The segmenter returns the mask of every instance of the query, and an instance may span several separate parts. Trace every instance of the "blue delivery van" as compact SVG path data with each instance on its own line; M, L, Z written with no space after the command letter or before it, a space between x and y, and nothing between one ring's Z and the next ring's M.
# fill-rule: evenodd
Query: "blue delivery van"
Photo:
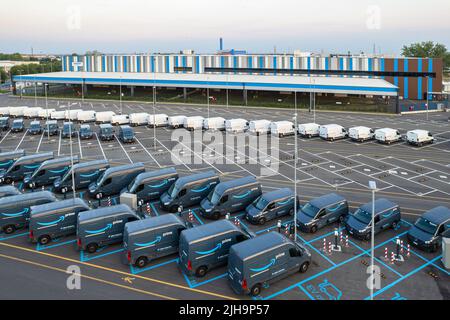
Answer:
M204 277L209 270L226 265L230 247L235 244L250 239L254 235L245 230L238 227L228 220L221 220L183 230L180 235L179 252L179 266L184 273L189 276Z
M77 246L79 250L85 250L89 253L95 253L99 247L111 244L120 243L123 241L123 235L125 224L133 221L140 220L142 217L132 210L126 204L121 204L87 211L79 212L77 219Z
M254 202L247 206L245 217L250 223L262 225L271 220L280 218L287 215L292 216L294 215L295 205L295 195L292 189L288 188L282 188L274 191L267 192L258 197ZM299 202L297 197L297 209L299 209Z
M53 185L53 182L58 178L62 177L70 168L72 163L78 163L78 156L76 156L72 159L71 157L65 157L54 159L48 160L42 163L32 174L25 176L24 181L24 185L29 188L36 188L34 187L49 185L49 184Z
M191 175L179 178L167 191L161 195L160 200L162 207L172 213L177 211L180 206L184 207L184 208L195 205L200 203L202 199L206 197L210 192L219 182L219 177L213 170L205 172Z
M289 239L279 233L273 231L231 246L228 258L228 277L229 283L234 291L238 294L250 294L257 297L261 292L262 288L297 272L304 273L307 271L311 262L311 254L304 246Z
M173 214L167 214L127 223L124 230L123 239L124 254L122 256L122 261L126 264L132 265L141 268L145 267L150 261L156 259L173 254L178 253L179 239L181 232L186 229L186 223L177 216Z
M13 181L22 180L25 176L30 175L45 161L53 159L53 152L47 152L45 153L39 153L31 155L24 156L18 159L5 171L0 172L0 182L3 183L9 184Z
M96 160L92 161L76 164L72 167L69 170L62 178L56 178L53 184L55 192L65 193L72 189L72 175L74 176L75 184L76 189L78 190L87 188L91 183L96 181L110 166L108 160Z
M260 183L252 176L245 177L220 183L216 185L214 189L210 191L209 195L200 202L200 212L202 216L212 219L217 220L222 216L224 216L228 213L232 214L237 212L244 211L246 207L262 194Z
M35 192L5 197L0 199L0 231L9 234L13 233L16 230L28 226L30 213L30 209L32 206L44 204L51 202L57 201L53 193L46 191L38 191L40 192Z
M53 240L63 236L71 235L76 233L77 216L81 212L90 210L90 208L85 201L79 198L73 198L40 205L32 206L30 209L29 234L29 240L33 243L37 242L42 245L46 245Z
M437 252L441 246L442 242L442 238L450 238L450 209L443 206L438 206L426 212L420 217L417 220L413 226L409 230L407 234L408 241L413 245L421 249L432 252Z
M348 215L345 221L345 227L348 233L354 237L366 240L371 240L372 202L364 204L353 213ZM387 199L382 198L375 201L375 210L374 219L375 223L374 225L375 235L389 228L395 229L401 221L401 211L398 205Z
M25 155L25 151L20 149L20 150L6 152L0 153L0 172L8 170L13 164L16 160L24 156Z
M314 233L319 229L324 227L337 221L342 222L344 221L349 212L347 199L335 193L331 193L326 195L313 199L300 208L297 214L297 225L301 231Z
M167 191L178 178L178 174L175 168L171 167L154 171L144 172L138 175L126 188L122 189L121 193L127 193L136 194L138 204L140 201L147 202L154 200L159 199L162 194Z
M12 186L0 186L0 198L16 195L22 194L16 187Z

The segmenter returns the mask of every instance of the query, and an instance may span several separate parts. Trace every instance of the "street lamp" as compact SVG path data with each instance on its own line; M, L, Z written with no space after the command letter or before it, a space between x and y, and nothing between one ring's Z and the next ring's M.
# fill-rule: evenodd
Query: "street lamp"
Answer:
M153 72L153 139L154 149L156 152L156 119L155 115L156 105L156 87L155 72ZM154 57L153 58L154 60Z
M120 109L120 114L122 114L122 78L120 75L119 94L119 98L120 100L119 99Z
M69 128L70 148L71 165L72 177L72 186L73 196L74 200L76 198L75 181L73 166L74 166L73 153L72 133L72 127L73 123L71 119L71 114L70 109L72 104L73 105L77 103L73 103L68 105L69 115L69 124L70 122Z
M297 167L298 149L297 138L298 140L297 133L298 122L297 113L297 96L295 91L294 96L295 112L293 117L295 129L294 136L295 145L294 152L294 223L294 241L298 240L297 239Z
M377 186L375 181L369 181L369 189L371 189L372 193L372 205L371 226L371 277L370 294L371 300L373 300L374 274L374 242L375 226L374 228L375 220L375 193L377 189Z

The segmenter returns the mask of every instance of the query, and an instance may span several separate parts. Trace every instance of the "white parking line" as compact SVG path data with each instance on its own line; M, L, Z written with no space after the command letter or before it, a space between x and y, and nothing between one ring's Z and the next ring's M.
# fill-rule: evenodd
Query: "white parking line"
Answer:
M178 160L179 163L183 165L191 172L194 171L182 161L181 160L177 155L170 150L162 143L157 139L155 140L163 147Z
M151 154L144 146L136 136L135 138L136 142L140 143L139 144L144 150L151 158L158 166L159 168L163 168L162 167L159 163Z
M19 150L18 149L23 141L26 135L27 135L28 130L29 129L25 130L25 132L19 143L15 149L15 150Z
M83 159L83 156L81 144L80 134L78 131L77 135L79 147L80 153L80 159Z
M132 163L133 163L132 159L130 157L120 141L118 137L114 134L115 139L116 139L123 151L129 160L131 164Z
M12 130L8 130L8 131L2 139L1 138L0 145L2 143L9 134L11 131Z
M104 152L103 148L96 132L94 132L95 135L101 151L105 160L108 160Z
M61 140L62 130L60 130L59 135L58 150L58 157L60 154L61 144Z
M43 131L40 139L39 142L39 144L38 145L35 153L38 153L43 139L43 137L45 133Z

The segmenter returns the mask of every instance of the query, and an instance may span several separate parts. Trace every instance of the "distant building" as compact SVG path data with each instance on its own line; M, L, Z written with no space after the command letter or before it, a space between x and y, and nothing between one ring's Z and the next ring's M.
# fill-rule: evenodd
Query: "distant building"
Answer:
M14 61L4 60L0 60L0 68L5 68L3 69L7 72L9 72L11 68L18 65L35 64L39 64L39 62L37 61Z

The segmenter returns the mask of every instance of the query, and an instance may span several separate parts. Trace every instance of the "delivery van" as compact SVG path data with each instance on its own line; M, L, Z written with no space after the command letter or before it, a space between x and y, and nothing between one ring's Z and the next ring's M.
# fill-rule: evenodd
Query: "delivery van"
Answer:
M246 207L245 214L245 219L254 224L264 225L268 221L280 218L287 215L292 216L294 215L295 205L295 195L292 189L288 188L282 188L280 189L264 193L260 196L252 203ZM297 199L297 211L300 208L298 198Z
M101 177L99 177L97 181L90 184L88 188L89 196L93 198L100 199L106 196L114 195L115 194L119 194L122 189L127 186L141 173L145 172L145 167L143 163L140 162L131 164L112 167L106 170Z
M75 126L73 122L64 122L63 124L62 133L62 135L61 133L62 138L66 138L75 137L77 132L77 128Z
M25 155L25 151L21 149L13 151L5 152L0 153L0 172L8 170L13 164L14 162Z
M70 109L65 111L65 120L70 121L77 121L78 119L78 113L82 112L84 110L80 109Z
M394 129L388 128L381 128L383 129L379 129L375 130L375 139L380 143L389 144L397 142L402 140L402 137L399 131Z
M338 221L343 222L349 213L349 208L347 200L343 197L335 193L331 193L326 195L313 199L300 208L300 209L297 213L297 225L301 231L306 232L314 233L319 229Z
M22 157L18 159L5 171L0 172L0 183L4 183L9 184L13 181L23 180L24 177L33 173L44 161L49 160L54 158L53 152L46 152L44 153L38 153Z
M251 239L235 244L231 246L228 258L228 281L235 293L240 294L249 294L253 296L259 296L263 288L265 288L274 283L297 272L306 273L311 262L311 254L304 246L287 238L282 234L272 231Z
M184 116L179 115L177 116L172 116L168 117L168 126L173 129L174 129L178 128L183 127L184 123L186 117Z
M184 274L188 276L204 277L210 270L223 266L227 264L228 257L231 246L249 239L254 235L245 230L238 227L228 220L221 220L186 229L181 232L179 246L179 265Z
M54 135L58 135L59 131L59 128L57 120L49 120L45 122L44 131L44 135L48 135L52 136Z
M207 218L217 220L222 216L224 216L228 213L230 214L242 211L257 198L262 194L260 183L252 176L245 177L220 183L216 185L214 189L210 191L209 195L200 202L200 211L201 215Z
M40 119L44 119L51 118L51 113L55 111L56 111L56 109L50 108L44 108L40 110L39 109L38 116Z
M17 119L14 119L11 128L11 132L15 133L19 132L23 132L25 128L24 124L24 120L21 118Z
M80 126L79 135L80 139L84 139L83 140L87 139L91 139L93 136L93 132L89 124L84 124Z
M161 206L166 210L170 212L177 212L180 206L186 208L200 203L202 199L206 197L210 192L219 182L219 177L216 172L211 170L211 171L204 172L182 177L177 180L167 191L162 194L160 198Z
M12 107L0 107L0 116L6 117L5 116L9 117L10 115L10 108Z
M331 124L327 125L324 125L320 126L319 131L319 135L322 139L330 141L336 141L334 140L344 139L348 137L348 133L346 129L343 127L339 125L335 124Z
M168 118L169 118L167 114L158 114L152 115L154 114L149 114L148 119L148 125L151 127L155 127L153 126L160 127L164 127L168 125Z
M249 132L258 136L261 135L269 134L271 131L270 124L271 126L271 121L267 120L253 120L249 122Z
M131 126L135 126L146 125L148 124L148 120L149 114L147 113L142 112L140 113L131 113L129 116L129 121Z
M28 130L28 133L32 135L36 135L41 134L43 130L41 125L39 121L35 120L37 121L32 121L30 122L30 126Z
M114 140L115 131L111 124L107 123L109 124L101 124L99 127L99 133L98 135L101 141L106 141Z
M221 131L225 130L225 122L226 120L222 117L212 117L210 118L205 118L203 124L203 128L206 130L217 131Z
M33 206L30 209L29 234L29 241L33 243L38 243L41 245L46 245L52 241L61 237L71 235L76 233L77 216L81 212L90 210L90 208L86 202L79 198L74 198Z
M430 144L434 143L435 140L433 136L429 131L416 129L417 130L412 130L407 132L407 136L406 136L408 144L414 145L420 147L426 144Z
M21 117L25 116L24 115L25 110L29 108L26 106L18 106L16 107L9 107L9 113L10 117L16 118Z
M121 125L119 129L119 140L123 142L124 143L132 143L135 141L135 137L133 129L128 125Z
M51 119L54 120L63 120L65 119L66 111L64 110L58 110L60 111L56 110L58 111L53 111L50 116Z
M138 175L126 188L122 189L121 193L127 193L136 194L137 200L138 203L142 201L145 203L154 200L159 199L162 194L167 191L178 178L178 174L175 168L171 167L154 171L144 172Z
M130 120L129 121L129 116L125 114L120 114L118 115L113 115L111 119L111 124L116 126L121 125L129 124Z
M0 117L0 129L3 131L5 131L9 129L10 128L10 124L9 117Z
M6 234L10 234L16 231L16 230L24 228L28 226L30 212L30 208L33 206L57 201L53 193L46 191L39 191L37 192L33 192L0 198L0 232L4 232Z
M277 122L272 122L270 125L270 130L272 135L276 136L281 138L286 136L295 135L296 133L295 127L293 123L289 121L275 121Z
M77 225L76 229L77 239L77 246L78 250L85 251L89 253L95 253L98 248L108 245L122 242L125 225L127 223L142 219L143 218L132 210L126 204L121 204L117 205L86 211L80 212L77 217Z
M79 112L77 116L77 120L81 123L91 122L95 122L96 118L96 111L92 110L86 110L88 111L83 111Z
M302 124L299 124L298 127L298 132L300 136L308 138L314 137L318 137L320 134L320 130L319 132L320 126L320 125L316 123L306 123Z
M22 194L16 187L12 186L0 186L0 198L16 195Z
M123 238L123 243L124 251L122 255L122 262L126 264L141 268L145 267L150 261L173 254L178 253L180 233L186 229L186 223L177 216L173 214L167 214L126 223Z
M75 155L72 160L72 157L63 157L44 161L32 174L25 176L24 181L24 186L28 188L33 189L40 186L52 185L55 180L63 176L70 168L73 162L74 164L78 163L78 157L79 156Z
M249 123L248 121L244 119L239 118L237 119L230 119L225 121L225 129L227 133L240 133L244 132L248 129Z
M401 220L401 214L400 207L396 204L387 199L382 198L375 201L375 212L374 216L375 226L374 224L375 235L390 228L396 229ZM371 240L372 203L371 202L363 205L352 214L349 214L345 220L345 227L348 233L353 236L360 239Z
M74 175L75 184L74 184L77 190L88 188L91 183L96 181L110 166L108 160L95 160L76 164L67 171L63 177L55 179L53 185L55 192L65 193L72 190L72 175Z
M410 243L416 247L431 252L437 252L441 246L443 238L450 238L450 209L443 206L438 206L426 212L420 217L417 220L407 233L407 237Z
M371 128L363 126L356 126L358 127L353 127L349 129L349 136L351 140L359 142L363 142L365 141L372 140L375 136L374 130Z
M202 130L203 128L204 117L200 116L193 116L191 117L185 117L183 125L185 129L190 130L188 131L198 130Z
M38 107L32 107L25 109L23 114L24 118L29 119L34 118L38 118L39 114L39 110L40 111L44 108Z
M112 111L103 111L99 112L96 112L96 120L95 120L97 124L107 123L111 123L112 117L117 114L116 113Z

